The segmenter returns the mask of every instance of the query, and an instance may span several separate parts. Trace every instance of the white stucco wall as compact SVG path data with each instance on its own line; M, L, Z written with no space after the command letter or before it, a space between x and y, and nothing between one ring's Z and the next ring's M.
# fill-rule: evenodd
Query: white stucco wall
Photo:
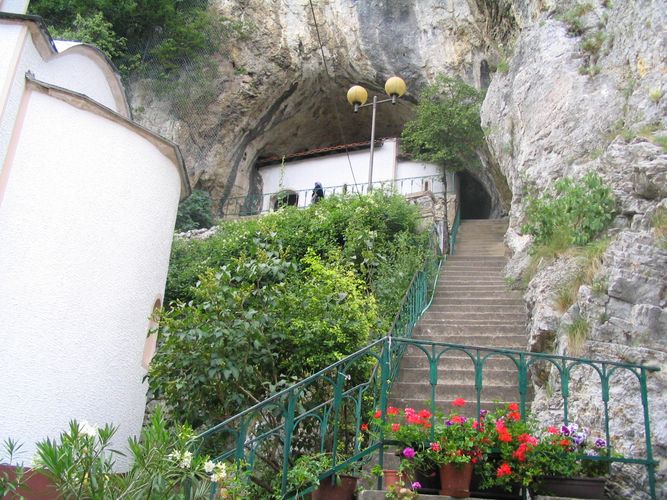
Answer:
M72 418L99 424L111 422L120 426L116 442L122 443L140 430L145 404L142 355L154 300L163 294L181 181L173 160L163 155L153 143L121 123L71 105L34 89L27 96L24 120L0 210L0 364L3 368L3 382L0 388L0 440L12 435L26 444L24 459L32 458L35 440L57 436Z
M439 165L415 161L400 160L397 165L397 178L400 179L420 177L433 177L434 181L429 183L429 190L436 194L444 193L444 182L440 179L442 178L443 168ZM455 173L451 172L447 172L448 193L453 193L456 191L455 186Z
M28 8L29 0L0 0L0 11L22 14L26 13Z
M281 184L281 164L260 167L259 172L262 178L264 194L275 193L285 189L299 192L299 206L307 206L310 202L310 196L315 182L320 182L323 186L326 195L335 192L342 192L342 187L345 183L350 187L356 183L363 192L367 191L369 154L368 150L349 152L349 163L347 154L343 153L292 161L285 164L283 179ZM373 183L389 180L393 179L396 145L396 140L384 140L384 145L375 148L374 158ZM270 196L264 196L262 210L269 210Z
M114 94L109 82L114 79L113 70L99 53L91 47L79 44L69 47L61 53L54 52L34 23L27 21L0 19L0 171L2 170L19 103L25 87L25 75L29 70L38 80L86 95L101 104L127 117L127 110Z

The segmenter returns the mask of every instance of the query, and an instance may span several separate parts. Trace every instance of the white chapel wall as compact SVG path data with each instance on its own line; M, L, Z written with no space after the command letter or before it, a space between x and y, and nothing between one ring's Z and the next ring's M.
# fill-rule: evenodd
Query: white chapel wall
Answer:
M4 330L0 349L4 378L0 393L4 413L0 423L0 440L10 435L26 443L26 456L31 458L36 440L57 436L71 418L99 424L110 422L121 426L115 442L122 443L140 431L145 405L142 358L149 320L155 302L163 293L181 183L177 166L151 142L119 122L76 107L39 91L30 91L23 124L0 211L0 324Z

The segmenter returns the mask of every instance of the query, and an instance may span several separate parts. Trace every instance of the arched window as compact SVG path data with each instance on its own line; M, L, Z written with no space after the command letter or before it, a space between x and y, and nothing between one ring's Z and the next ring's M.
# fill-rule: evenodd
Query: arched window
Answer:
M155 301L149 321L147 336L145 342L142 359L142 366L146 369L148 369L150 363L155 353L156 349L158 333L157 334L158 322L158 318L157 316L161 307L161 299L159 298Z

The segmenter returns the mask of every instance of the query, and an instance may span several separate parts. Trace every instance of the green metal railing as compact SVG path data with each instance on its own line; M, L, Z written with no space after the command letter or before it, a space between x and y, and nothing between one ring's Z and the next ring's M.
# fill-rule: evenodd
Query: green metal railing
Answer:
M311 200L312 188L299 190L285 190L277 192L262 194L252 194L227 198L222 205L222 217L256 215L273 211L285 205L294 205L301 209L310 205ZM390 190L402 194L409 194L425 190L428 184L428 189L435 194L443 193L442 175L433 175L429 176L414 177L383 181L372 182L373 190ZM324 187L325 196L348 194L368 194L368 183L347 184Z
M352 465L374 457L383 466L386 443L381 433L375 441L366 440L360 429L371 411L379 409L385 417L393 383L400 378L399 368L402 355L420 356L429 368L423 396L424 403L435 414L438 389L450 380L448 369L460 370L463 365L474 369L474 391L465 398L474 403L477 412L490 403L485 397L494 373L493 363L506 363L505 369L516 376L516 396L523 418L527 415L531 372L551 369L560 383L558 388L562 401L562 421L567 425L570 421L570 392L573 380L585 379L588 388L599 385L602 423L598 431L604 434L609 447L613 446L611 408L612 402L612 383L616 377L625 376L637 380L634 403L626 396L621 403L625 406L636 404L637 434L643 431L645 437L643 449L638 448L632 457L603 459L610 461L643 466L647 472L650 496L655 499L655 462L653 458L647 387L649 374L659 370L655 367L496 348L479 347L412 339L414 327L433 299L443 259L436 236L432 231L431 249L422 270L415 274L388 335L375 341L353 354L213 427L195 438L192 444L202 451L221 450L214 453L216 460L241 462L252 473L252 480L270 490L265 477L277 477L279 495L286 499L298 496L289 487L288 474L296 456L324 452L331 457L332 467L319 476L324 478L343 471ZM368 370L369 363L373 365L369 378L359 377ZM314 487L297 492L299 497L313 491ZM452 394L452 399L464 395Z
M461 212L459 208L458 209L459 202L457 198L457 206L456 213L452 227L449 234L449 253L454 255L456 241L461 221Z

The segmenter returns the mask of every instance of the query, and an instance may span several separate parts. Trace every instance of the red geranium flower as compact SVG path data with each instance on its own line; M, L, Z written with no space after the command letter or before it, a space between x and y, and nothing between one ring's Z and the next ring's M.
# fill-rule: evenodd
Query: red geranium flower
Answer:
M551 434L559 434L560 430L553 426L549 426L547 429L547 431Z
M508 405L508 409L511 411L518 411L519 409L519 405L516 403L511 403Z
M368 429L368 424L365 423L360 425L362 426L360 427L361 431L368 431L369 427Z
M374 414L374 418L376 419L380 419L382 414L380 410L377 410Z
M387 409L387 415L398 415L399 411L396 407L389 406Z
M511 467L507 463L503 463L497 470L497 476L498 478L512 473Z
M419 412L419 416L424 419L430 419L432 415L428 410L424 409Z
M515 421L519 421L521 417L520 413L515 411L513 411L507 415L508 419L514 420Z
M453 400L451 404L452 406L461 407L465 406L465 399L461 398L457 398Z
M393 423L391 427L391 430L394 432L398 431L400 428L400 424L396 423Z
M505 442L510 442L512 441L512 437L509 432L505 431L506 432L500 432L499 435L499 440Z

